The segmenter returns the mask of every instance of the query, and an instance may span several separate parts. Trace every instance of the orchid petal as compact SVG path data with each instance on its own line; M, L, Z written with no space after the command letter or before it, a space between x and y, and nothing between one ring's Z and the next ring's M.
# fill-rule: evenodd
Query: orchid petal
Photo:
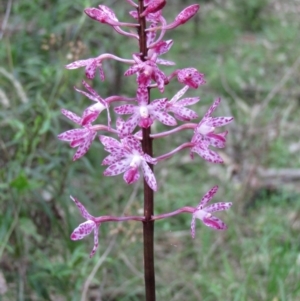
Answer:
M202 222L207 226L216 230L225 230L227 229L227 225L221 220L218 218L214 216L210 216L203 219Z
M118 175L126 171L129 167L130 162L129 162L128 158L127 158L120 160L115 163L111 165L105 170L103 174L106 176L113 176Z
M205 206L205 211L210 213L218 211L228 210L232 205L231 201L230 203L222 202L218 202L220 203L215 203L210 205L206 207Z
M70 237L72 241L73 240L80 240L84 238L84 237L88 235L95 229L96 225L95 221L89 220L85 222L80 224L72 233Z
M149 186L153 191L157 191L157 183L153 172L150 168L148 164L144 161L142 161L142 168L144 176L145 181L146 181Z

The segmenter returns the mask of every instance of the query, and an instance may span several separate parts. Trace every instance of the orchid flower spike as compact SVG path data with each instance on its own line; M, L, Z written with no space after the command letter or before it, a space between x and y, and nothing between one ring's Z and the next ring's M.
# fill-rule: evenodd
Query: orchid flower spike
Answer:
M194 135L192 139L192 142L200 136L206 141L211 145L218 148L224 148L226 141L227 131L220 133L215 133L216 128L226 125L233 121L234 117L211 117L211 115L216 109L220 103L222 99L217 98L208 110L202 119L196 127L194 131Z
M205 225L216 230L223 230L227 229L227 225L222 221L218 218L212 215L211 213L213 212L227 210L232 206L232 203L230 202L227 203L223 202L216 203L206 206L210 201L218 190L218 186L215 186L209 190L202 198L198 206L196 207L194 212L192 216L191 227L191 234L193 239L195 236L195 222L196 218L201 220Z
M94 245L89 257L92 257L95 253L98 247L98 241L99 229L100 223L98 222L97 221L95 217L89 214L85 207L75 198L71 196L69 197L72 199L79 210L82 217L86 219L86 222L81 223L72 233L70 237L72 241L73 240L80 240L91 233L93 230L94 232Z

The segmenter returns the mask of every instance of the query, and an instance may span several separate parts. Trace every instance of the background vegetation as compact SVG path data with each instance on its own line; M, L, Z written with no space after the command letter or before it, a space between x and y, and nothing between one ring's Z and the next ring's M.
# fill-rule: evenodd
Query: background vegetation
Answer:
M300 301L300 199L299 195L300 161L299 125L300 75L299 0L225 0L202 0L200 13L193 21L167 34L176 43L166 57L177 62L178 67L194 66L206 75L207 84L198 91L188 91L189 95L201 95L201 101L196 109L203 114L216 96L222 96L223 102L216 115L234 115L235 121L230 128L228 147L221 153L226 163L222 166L209 165L198 157L191 163L186 151L157 166L156 172L160 187L156 197L156 213L173 210L181 206L197 204L201 196L216 183L221 187L214 201L234 201L233 209L221 216L230 228L224 233L215 232L197 223L196 240L190 238L190 215L184 215L156 223L157 300L248 301L266 300L275 301ZM136 43L119 36L109 28L87 18L82 12L85 7L97 5L101 2L114 7L120 19L129 20L126 1L89 1L9 0L1 6L0 60L0 300L34 301L143 300L142 230L140 223L106 224L101 226L100 247L93 259L88 259L92 238L77 242L70 241L69 235L82 220L69 198L70 194L78 197L94 215L115 214L138 214L142 209L142 185L126 186L121 178L104 178L101 162L105 155L97 140L85 157L74 163L71 159L74 151L66 144L55 139L58 134L74 127L59 113L62 107L79 113L89 104L88 100L75 93L73 86L80 87L84 74L83 70L66 71L63 66L72 61L108 52L127 57L136 50ZM126 66L111 61L104 64L108 80L102 84L98 78L92 83L102 96L113 94L134 94L135 79L122 77ZM155 151L158 155L186 140L192 133L186 133L155 142ZM190 1L169 1L165 16L170 21ZM171 98L180 86L173 82L166 90L166 96Z

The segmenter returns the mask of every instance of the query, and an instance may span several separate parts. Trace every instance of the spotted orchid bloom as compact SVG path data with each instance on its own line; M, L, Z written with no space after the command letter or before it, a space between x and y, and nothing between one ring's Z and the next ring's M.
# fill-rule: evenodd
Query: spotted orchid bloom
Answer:
M194 131L194 136L193 134L192 142L196 142L202 140L206 141L208 144L218 148L224 148L226 141L227 131L220 133L215 133L216 127L220 127L228 124L233 121L233 117L211 117L211 115L216 109L220 103L222 99L217 98L212 105L208 110L202 119L198 124Z
M168 102L167 98L153 100L149 105L148 102L148 92L146 88L140 87L137 91L137 97L138 105L128 104L119 106L114 109L116 113L122 115L127 114L131 114L130 118L126 121L120 134L128 133L132 133L138 124L141 128L147 128L151 126L154 120L158 120L162 123L169 126L173 126L177 124L176 120L170 115L166 112L166 109Z
M211 213L218 211L228 210L232 205L231 201L226 203L222 202L216 203L206 206L210 201L218 190L218 186L215 186L209 190L202 198L199 204L195 209L192 216L191 227L191 232L192 238L195 238L195 230L196 218L201 220L205 225L211 228L218 230L223 230L227 229L227 227L225 223L218 218L212 215Z
M89 124L95 121L98 117L101 112L105 109L107 110L108 124L110 125L111 120L109 112L108 103L90 86L83 80L82 83L83 85L89 93L86 92L78 89L79 88L74 87L75 90L90 99L96 103L92 105L85 109L82 116L81 125L84 125Z
M127 184L131 184L137 181L140 177L139 168L141 167L146 181L151 189L155 191L157 190L157 183L153 172L147 163L156 164L156 162L153 158L146 154L142 151L141 142L132 136L128 136L123 139L119 142L119 141L113 138L101 135L100 140L104 146L104 149L111 154L103 160L102 165L110 165L104 172L104 176L114 176L119 174L124 173L123 179Z
M96 136L97 132L97 131L92 128L90 124L86 124L81 128L69 130L58 135L58 139L70 142L70 146L73 148L78 147L78 148L73 157L73 161L74 161L85 155L89 149L92 143ZM63 109L61 111L63 115L77 124L82 126L82 118L70 111Z
M71 240L80 240L91 233L93 230L94 232L94 245L89 257L92 257L95 253L98 247L98 240L99 230L100 224L94 216L90 215L84 206L75 198L71 196L70 197L73 201L79 210L82 217L86 219L86 221L82 223L72 232L71 237L70 235Z
M179 100L185 93L189 88L189 86L185 86L185 87L175 94L173 98L169 101L167 105L166 110L174 113L175 118L181 121L190 121L190 120L198 118L198 114L192 110L185 107L185 106L192 105L198 102L201 98L197 97L186 98Z
M204 79L204 74L201 73L196 70L198 69L192 68L186 68L179 70L177 73L177 77L178 81L192 88L196 89L201 85L205 84L206 83Z
M168 52L171 48L173 44L173 42L172 40L169 40L165 41L161 41L155 44L155 46L149 49L148 52L148 58L153 61L154 61L158 64L162 65L171 66L175 65L175 62L159 58L159 56L160 56Z
M155 61L152 60L142 61L137 55L133 55L133 57L136 62L137 63L133 65L123 74L126 76L130 76L134 74L137 74L137 82L139 87L148 87L153 79L156 83L158 88L161 93L164 91L165 80L167 79L166 75L159 69Z
M208 148L211 146L219 148L224 148L226 141L227 131L220 133L215 133L216 127L220 127L229 123L233 120L233 117L211 117L211 115L215 110L219 104L222 99L218 98L208 110L202 119L194 129L194 134L191 141L194 145L190 150L190 155L192 159L195 152L205 160L212 163L223 163L223 159L215 152Z
M224 163L223 159L222 159L218 153L208 148L210 147L209 143L199 136L196 136L195 139L192 140L193 145L194 144L190 149L190 155L191 159L194 159L194 153L198 154L201 157L207 162L219 164Z

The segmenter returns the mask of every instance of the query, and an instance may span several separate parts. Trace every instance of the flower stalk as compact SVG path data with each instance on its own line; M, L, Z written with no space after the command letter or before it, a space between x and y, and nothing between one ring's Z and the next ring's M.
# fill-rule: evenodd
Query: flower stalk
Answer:
M144 260L144 271L145 291L146 301L156 301L155 284L154 256L154 222L152 219L151 221L154 210L154 193L144 178L144 215L145 219L143 223L143 238ZM138 21L140 25L138 30L139 40L139 48L141 55L141 60L146 61L147 52L148 52L147 46L146 23L146 18L142 15L145 10L144 4L144 0L139 0L138 5ZM151 131L151 127L143 128L143 136L142 145L143 151L147 154L152 157L153 151L152 146L152 138L150 137ZM150 88L147 88L148 98L148 104L150 104ZM151 170L153 170L153 166L151 163L150 166Z

